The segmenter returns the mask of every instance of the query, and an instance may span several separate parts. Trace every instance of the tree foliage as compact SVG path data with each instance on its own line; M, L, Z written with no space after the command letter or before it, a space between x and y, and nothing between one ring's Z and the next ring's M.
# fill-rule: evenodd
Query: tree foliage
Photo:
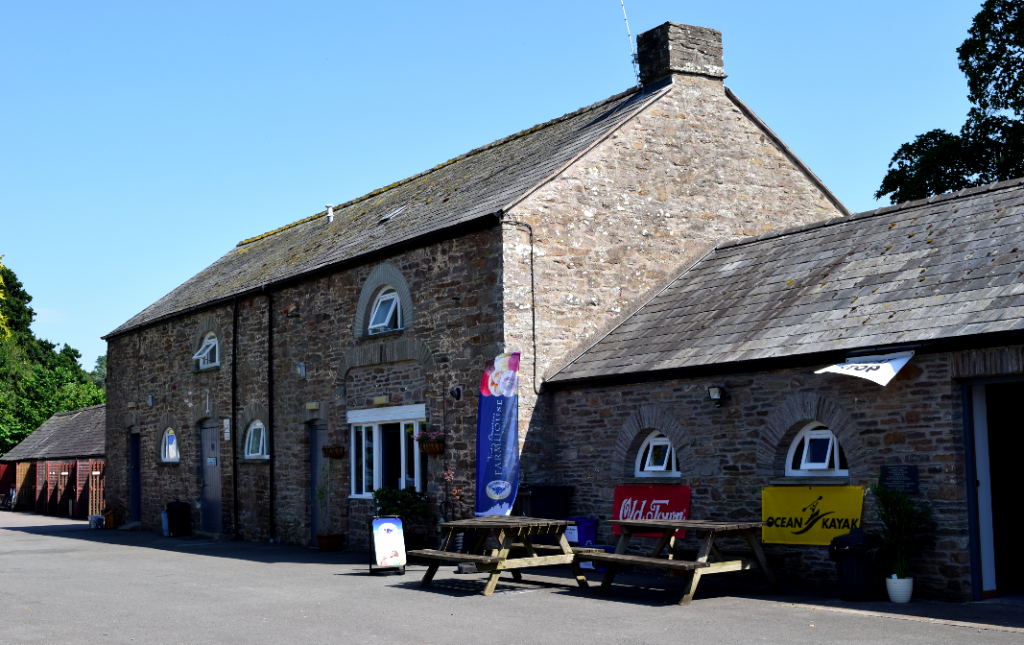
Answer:
M968 37L958 49L960 70L967 76L970 101L974 104L959 134L937 129L918 136L913 141L900 146L890 162L888 171L875 195L877 200L888 195L892 203L915 200L943 193L1024 176L1024 5L1018 0L987 0L973 20Z
M105 402L105 393L95 385L90 375L77 363L80 353L65 344L60 348L48 341L36 338L30 328L35 314L29 304L33 300L12 270L0 263L0 329L4 330L0 335L0 455L9 451L56 412L72 410Z

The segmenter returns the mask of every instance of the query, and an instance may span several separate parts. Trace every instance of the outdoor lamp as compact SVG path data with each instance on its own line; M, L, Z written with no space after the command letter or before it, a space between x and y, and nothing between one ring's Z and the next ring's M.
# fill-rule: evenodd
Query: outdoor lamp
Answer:
M708 387L708 391L710 399L715 403L715 407L721 407L721 401L725 393L724 388L720 387L712 386Z

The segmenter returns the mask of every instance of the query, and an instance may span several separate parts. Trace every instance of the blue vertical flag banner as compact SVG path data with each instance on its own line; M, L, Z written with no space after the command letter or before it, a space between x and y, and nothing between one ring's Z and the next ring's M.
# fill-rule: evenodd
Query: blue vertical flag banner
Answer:
M519 466L518 409L518 390L520 353L508 354L501 354L487 365L482 379L479 397L477 439L476 516L497 515L510 515L518 488Z

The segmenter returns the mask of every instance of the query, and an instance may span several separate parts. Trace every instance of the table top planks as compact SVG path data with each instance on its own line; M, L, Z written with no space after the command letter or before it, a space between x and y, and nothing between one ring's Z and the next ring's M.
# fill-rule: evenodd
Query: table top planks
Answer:
M678 530L711 531L720 532L744 530L762 527L765 523L760 521L750 522L722 522L695 520L649 519L639 519L635 520L611 520L612 524L633 529L645 529L653 532L671 529Z
M492 515L441 523L437 525L443 528L454 529L503 529L526 528L563 528L577 524L574 521L527 517L523 516L510 516Z

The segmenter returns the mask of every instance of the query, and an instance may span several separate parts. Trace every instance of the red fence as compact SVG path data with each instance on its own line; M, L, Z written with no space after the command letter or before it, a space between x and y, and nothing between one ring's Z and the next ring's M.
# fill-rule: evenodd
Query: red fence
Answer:
M87 512L90 515L102 513L105 507L105 487L104 483L105 469L105 462L100 460L89 460L88 465L89 479L88 477ZM81 465L87 462L80 462Z
M18 498L15 506L15 510L34 510L35 502L36 474L36 466L34 462L19 462L17 466L15 482Z

